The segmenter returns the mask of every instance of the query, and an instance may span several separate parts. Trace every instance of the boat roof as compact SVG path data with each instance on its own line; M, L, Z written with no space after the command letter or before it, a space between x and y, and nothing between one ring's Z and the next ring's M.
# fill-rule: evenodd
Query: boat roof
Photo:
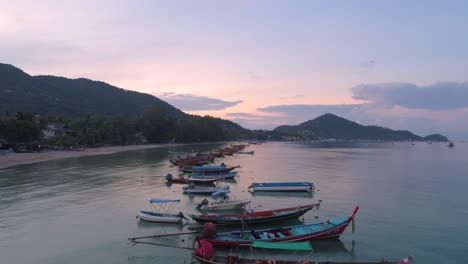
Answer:
M161 199L150 199L149 202L152 203L165 203L180 202L180 199L175 200Z
M225 189L227 190L222 190L212 193L212 195L213 197L224 194L227 194L231 192L229 189Z
M257 241L253 241L252 245L250 246L253 248L274 249L291 250L296 250L311 251L313 250L311 245L309 241L303 242L271 242Z

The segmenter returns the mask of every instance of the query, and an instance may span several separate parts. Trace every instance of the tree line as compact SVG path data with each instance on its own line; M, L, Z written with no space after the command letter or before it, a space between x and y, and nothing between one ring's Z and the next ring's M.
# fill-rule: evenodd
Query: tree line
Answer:
M146 138L148 142L154 143L173 142L195 142L218 141L228 140L222 128L219 124L218 119L208 116L201 117L197 116L189 116L183 119L174 119L168 118L156 108L147 111L139 118L131 119L120 116L115 117L111 119L103 119L92 115L88 115L84 118L72 120L65 117L37 117L30 113L20 112L13 116L0 118L0 140L13 144L39 142L57 146L88 146L119 145L134 144L137 136ZM54 137L48 140L43 140L43 130L50 124L55 124L58 123L63 124L67 129L67 133L61 133Z

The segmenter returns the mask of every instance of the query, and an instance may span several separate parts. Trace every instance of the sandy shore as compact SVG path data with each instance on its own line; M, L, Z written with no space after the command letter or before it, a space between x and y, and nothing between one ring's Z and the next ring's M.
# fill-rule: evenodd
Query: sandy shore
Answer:
M117 146L113 146L97 148L91 148L85 149L81 151L46 151L38 153L13 153L15 152L1 153L0 151L0 168L5 168L20 165L52 160L62 159L67 158L88 156L97 155L103 155L142 149L157 148L170 147L181 146L185 144L149 144L147 145L139 145Z

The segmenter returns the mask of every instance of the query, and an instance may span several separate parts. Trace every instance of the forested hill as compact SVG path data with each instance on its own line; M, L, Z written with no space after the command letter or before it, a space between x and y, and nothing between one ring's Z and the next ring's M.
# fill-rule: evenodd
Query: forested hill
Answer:
M351 140L373 140L396 141L410 140L419 141L426 139L427 140L437 140L446 141L447 139L440 135L423 138L406 130L394 130L377 126L365 126L332 114L326 114L295 126L279 126L272 131L294 135L298 135L307 139L328 139Z
M72 118L82 117L91 114L97 117L105 118L118 116L122 116L130 118L135 118L151 108L155 108L161 111L166 117L173 118L178 118L186 116L183 112L163 101L151 95L140 93L119 88L106 83L82 78L76 79L70 79L61 77L49 76L32 76L11 65L5 64L0 64L0 99L2 103L0 105L0 115L5 115L6 113L27 112L46 116L55 115L60 115Z

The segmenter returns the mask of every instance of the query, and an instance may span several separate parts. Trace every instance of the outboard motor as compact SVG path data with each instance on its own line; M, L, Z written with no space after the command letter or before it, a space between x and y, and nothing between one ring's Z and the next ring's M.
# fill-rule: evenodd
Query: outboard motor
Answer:
M216 229L216 225L215 224L211 222L208 222L204 224L203 235L206 238L212 238L216 237L217 233Z
M205 198L201 203L197 205L197 207L199 210L202 206L210 204L209 203L209 201Z
M188 220L184 215L182 212L180 212L176 215L179 217L184 219L188 221Z
M173 178L172 174L170 173L168 173L165 177L166 180L172 180Z

